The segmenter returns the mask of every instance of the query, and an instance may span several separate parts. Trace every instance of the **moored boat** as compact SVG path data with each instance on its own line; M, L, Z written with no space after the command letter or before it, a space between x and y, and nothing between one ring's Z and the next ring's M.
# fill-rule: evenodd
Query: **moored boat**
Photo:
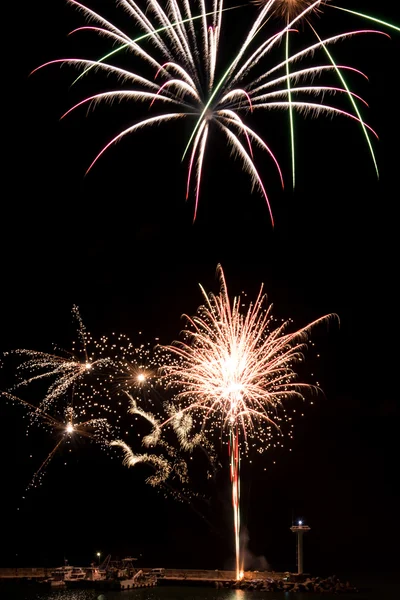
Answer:
M130 589L147 587L151 587L157 585L157 581L156 577L150 574L144 573L141 569L132 577L127 579L123 579L119 581L119 589L123 590L124 589Z
M55 569L51 572L51 577L47 578L48 579L43 580L43 584L48 585L52 588L62 588L66 586L65 581L66 576L73 567L64 566L63 567L59 567Z
M86 578L86 570L80 567L65 567L67 570L64 577L64 580L67 587L76 587L80 585Z
M107 571L104 569L99 568L99 567L92 566L86 568L86 576L85 580L88 581L94 582L103 581L107 579Z

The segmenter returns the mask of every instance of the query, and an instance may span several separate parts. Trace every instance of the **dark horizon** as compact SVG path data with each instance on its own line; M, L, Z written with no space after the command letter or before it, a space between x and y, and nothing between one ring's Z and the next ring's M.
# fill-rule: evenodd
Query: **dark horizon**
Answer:
M38 65L61 56L91 52L84 39L66 35L84 20L61 0L28 6L19 14L12 10L11 21L20 23L24 49L17 71L17 95L8 115L13 126L6 152L1 248L3 256L0 337L0 352L22 347L49 351L54 343L68 350L74 336L70 308L78 304L87 329L96 336L122 331L135 341L140 330L148 343L158 336L164 344L178 338L184 313L193 315L203 300L198 283L209 292L218 292L217 263L223 266L231 296L244 291L254 300L262 283L278 318L293 318L296 329L325 314L338 313L341 326L320 327L313 338L316 344L307 354L304 379L311 383L318 379L325 394L304 407L305 418L296 420L292 451L267 453L254 467L242 461L243 523L248 528L249 550L276 570L295 568L295 536L289 531L293 519L303 519L311 528L305 539L304 569L316 573L396 570L398 541L397 432L399 402L394 383L397 292L398 125L393 87L400 49L400 35L361 37L334 46L338 56L368 74L369 82L354 80L355 88L371 105L362 113L381 138L374 144L381 178L377 180L369 152L358 128L341 119L296 117L297 187L292 191L286 114L259 117L260 130L270 139L284 167L286 186L281 192L276 174L269 163L263 172L276 223L272 229L265 201L257 193L251 194L251 182L217 135L208 155L197 218L193 224L194 197L185 202L186 163L180 161L191 127L180 124L138 133L113 148L87 176L83 174L103 144L135 115L135 109L104 107L86 117L85 110L60 121L60 117L85 91L102 89L95 77L79 91L70 87L76 72L72 69L44 69L28 76ZM146 485L147 467L128 469L87 441L54 457L40 486L21 499L34 471L52 447L53 437L44 431L25 433L24 409L2 401L0 448L3 481L1 566L60 566L65 556L70 563L95 560L95 553L137 556L144 566L224 568L233 558L228 460L220 451L222 466L207 503L182 504ZM378 17L400 23L399 9L387 0L380 4ZM333 15L334 22L357 27L357 19ZM10 385L12 373L0 371L0 389ZM376 14L375 2L353 2L367 12ZM38 401L33 391L26 399ZM325 31L324 16L318 24Z

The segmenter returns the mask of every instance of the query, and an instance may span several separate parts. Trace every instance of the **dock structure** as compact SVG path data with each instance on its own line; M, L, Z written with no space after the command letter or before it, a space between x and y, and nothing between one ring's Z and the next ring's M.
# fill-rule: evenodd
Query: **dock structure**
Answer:
M159 584L166 583L200 583L208 584L236 582L236 571L230 570L221 570L217 569L213 570L187 569L178 569L164 568L162 574L157 574L157 580ZM264 571L244 571L243 580L269 580L272 578L278 578L283 577L281 573L276 573ZM143 569L144 571L152 572L152 569Z
M16 567L14 568L0 568L0 580L7 580L5 581L17 580L38 581L43 579L47 579L50 575L53 569L43 568L24 568Z
M156 579L160 582L165 581L175 582L205 582L232 581L236 580L236 575L235 571L224 570L178 569L160 569L142 568L143 574L153 574L157 571ZM0 568L0 580L28 580L30 581L35 580L39 581L50 577L51 573L54 569L50 568L21 568ZM270 572L246 571L244 574L244 579L269 579L275 575ZM280 575L276 574L277 578Z
M107 579L103 581L95 582L95 589L126 590L157 585L195 586L247 590L256 590L261 592L308 593L315 592L319 594L324 592L335 593L354 593L358 591L348 581L342 582L335 576L324 578L286 572L282 573L267 571L246 571L241 581L236 579L236 571L216 570L170 569L143 569L143 577L135 579L131 577L123 579ZM8 582L16 582L15 586L28 581L30 586L36 582L38 586L49 585L45 581L52 570L41 568L0 568L0 596L2 597L2 585L8 586ZM81 586L78 581L77 587Z
M142 568L136 575L132 574L120 579L111 578L104 581L93 582L94 587L109 589L129 589L159 585L195 585L202 585L208 587L232 587L239 583L236 579L236 572L228 570L183 569L161 568ZM42 583L50 578L53 569L39 568L0 568L0 582L13 581ZM243 576L242 583L257 582L261 584L281 579L285 574L263 571L246 571ZM87 587L90 582L85 581Z
M119 589L124 590L125 590L148 587L153 587L157 584L157 580L142 581L138 581L133 579L129 579L127 580L121 580L119 584Z

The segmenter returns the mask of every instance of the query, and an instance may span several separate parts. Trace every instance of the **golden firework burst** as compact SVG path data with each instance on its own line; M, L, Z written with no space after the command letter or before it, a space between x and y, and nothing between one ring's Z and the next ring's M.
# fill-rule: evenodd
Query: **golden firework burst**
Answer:
M284 18L285 20L290 21L313 4L315 4L314 12L320 12L319 6L326 3L330 0L321 0L317 4L315 0L275 0L271 8L273 14L280 18ZM260 7L264 6L271 0L252 0L252 3Z

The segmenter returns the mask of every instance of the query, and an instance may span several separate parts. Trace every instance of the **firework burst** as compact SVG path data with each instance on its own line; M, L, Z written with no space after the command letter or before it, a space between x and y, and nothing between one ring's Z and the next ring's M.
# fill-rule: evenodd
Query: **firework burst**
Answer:
M374 32L365 30L344 32L316 42L291 55L288 48L285 60L274 64L271 57L273 51L297 25L322 4L321 0L310 2L305 0L289 1L268 0L237 47L230 62L222 65L220 57L221 36L224 10L223 0L212 0L209 12L204 0L197 2L172 0L166 7L156 1L150 0L144 10L135 0L121 0L119 4L139 29L135 39L93 10L74 0L69 0L70 4L78 8L92 23L76 30L99 34L110 40L116 47L99 61L76 58L54 60L41 67L66 63L84 70L78 79L94 69L119 79L120 88L87 96L63 115L83 106L94 106L101 102L123 101L143 102L149 107L150 115L125 128L106 144L89 167L88 171L110 147L130 134L141 129L184 118L194 121L194 127L183 156L188 155L187 198L194 187L194 219L197 213L203 168L211 134L218 132L224 137L233 154L239 157L252 182L266 201L272 222L272 210L261 175L256 165L258 152L269 158L275 166L283 187L283 176L278 161L269 144L258 135L251 124L251 115L259 110L285 110L316 115L324 114L344 116L360 124L368 138L369 132L375 133L363 120L354 99L360 100L344 83L342 72L347 70L358 71L348 66L336 64L331 60L303 69L292 68L299 61L320 51L325 58L329 56L327 49L330 45L354 35ZM122 51L131 52L143 67L133 70L117 67L112 62ZM284 27L271 35L265 35L265 26L273 13L286 13L287 19ZM326 103L324 99L329 94L351 98L353 111L349 112L336 105ZM340 85L333 85L329 82L314 85L309 79L329 75L330 71L340 75ZM153 76L144 75L150 71Z
M299 381L294 367L303 360L311 330L317 325L332 319L335 315L327 315L294 332L289 332L290 320L277 325L272 315L272 305L268 305L262 286L256 299L245 312L240 297L230 300L222 268L218 266L218 272L221 286L219 295L207 294L201 287L205 302L199 309L195 317L186 317L189 326L184 330L184 339L166 348L176 359L163 367L162 372L169 385L176 388L175 402L179 408L164 424L157 424L158 429L180 418L175 427L179 428L185 418L191 424L196 421L203 433L217 431L219 436L227 436L230 461L236 554L236 572L238 580L243 567L239 546L240 532L240 492L239 471L241 451L249 447L249 438L257 439L262 445L271 434L271 425L279 430L278 414L285 402L291 398L304 400L306 394L319 388Z
M190 479L188 463L183 453L191 455L195 449L201 448L207 457L207 478L210 478L215 471L217 463L216 455L211 442L203 432L190 437L193 424L190 415L179 415L174 404L164 399L162 403L152 401L153 411L143 408L143 402L139 402L131 393L125 392L130 402L128 413L133 415L137 422L141 421L149 428L149 432L142 437L141 443L142 449L136 452L122 439L113 440L110 444L111 447L119 447L123 453L123 464L128 467L133 467L139 464L148 465L154 470L153 474L146 478L146 482L154 487L160 487L168 492L177 500L190 503L194 498L200 495L190 488L188 484ZM168 429L175 439L169 440Z
M78 337L72 344L72 352L61 351L57 354L47 353L34 350L20 349L5 353L6 357L23 360L15 369L20 381L8 391L0 393L3 397L28 409L27 432L34 426L43 426L57 437L57 442L34 475L26 491L41 484L48 466L62 445L80 437L90 437L107 449L118 447L123 450L124 464L133 466L141 463L153 467L154 473L145 480L153 487L158 486L179 500L187 501L197 495L189 490L189 476L187 463L182 451L191 452L202 444L203 449L207 448L210 467L214 468L211 444L202 436L189 440L187 428L185 438L181 426L170 443L166 438L167 431L160 432L159 424L175 410L165 399L159 377L160 366L168 359L168 354L158 345L159 339L155 338L153 343L144 342L139 331L139 341L135 345L124 333L113 333L96 339L87 330L83 323L78 307L74 306L72 311L74 320L77 324ZM16 389L28 390L39 381L46 383L51 380L42 400L36 405L14 394ZM134 451L121 437L129 435L133 428L146 450ZM134 415L134 423L127 421L125 407L128 403L128 414Z
M27 349L17 349L5 353L4 357L12 357L23 360L16 368L16 375L19 380L8 392L27 388L36 382L44 382L51 381L38 408L47 412L58 402L63 403L66 394L73 389L75 404L104 415L118 423L121 418L120 412L115 406L121 406L126 393L135 393L142 404L151 404L157 395L157 372L160 365L159 350L153 350L158 338L152 343L142 341L139 331L139 341L136 345L124 333L113 333L108 336L103 335L98 340L87 330L82 320L78 307L74 306L72 310L73 319L77 326L77 339L72 341L72 350L58 350L56 354Z
M320 45L334 70L341 89L346 92L354 114L358 119L364 136L378 177L379 177L379 170L369 132L370 128L364 123L358 101L363 100L352 93L345 79L344 69L336 64L335 60L326 43L318 34L311 22L311 17L316 14L321 15L323 7L329 6L336 10L345 12L382 25L387 28L400 32L400 28L392 24L369 15L330 4L330 0L274 0L271 9L272 14L286 23L298 21L302 24L306 25ZM295 184L295 138L294 115L295 108L292 104L292 85L290 51L290 36L293 31L287 28L285 36L286 79L290 132L292 174L293 188ZM262 8L269 4L268 0L253 0L253 4ZM295 28L294 33L298 33Z
M212 475L218 460L213 441L215 437L227 446L230 461L236 554L236 572L239 579L243 568L239 544L240 534L240 460L256 446L259 452L266 451L275 435L281 435L280 426L286 420L285 405L290 399L304 400L307 394L320 388L299 381L295 367L303 361L311 330L317 325L331 319L334 315L327 315L294 332L290 332L292 320L278 322L273 316L262 287L255 301L245 309L240 296L230 300L223 271L219 265L220 293L208 295L202 287L204 302L195 317L188 317L183 339L168 346L157 345L155 351L142 342L137 347L123 334L103 336L97 341L86 331L76 307L72 311L78 322L79 340L68 360L55 355L25 350L14 351L15 356L28 359L17 369L20 375L28 375L17 387L25 386L37 380L55 377L41 403L37 407L9 392L2 393L7 399L24 405L28 410L31 425L43 424L56 434L57 442L36 472L28 488L37 485L60 446L77 436L92 438L106 448L118 448L123 451L124 464L131 467L140 464L151 466L155 471L146 481L151 485L169 489L177 499L184 500L189 480L188 463L183 453L191 454L197 449L204 451L209 461L207 477ZM126 442L120 430L123 423L125 436L133 426L142 443L138 452ZM136 423L127 425L121 421L123 400L130 402L128 412ZM170 486L175 480L186 489L183 495ZM138 421L144 422L144 427L137 428Z
M103 449L107 450L109 438L114 436L113 430L109 422L104 418L87 418L85 407L75 407L73 403L73 395L67 405L60 411L60 415L55 416L19 397L7 392L0 392L0 394L7 400L20 405L27 409L30 426L35 425L42 427L51 432L52 436L56 438L56 443L47 455L33 475L30 482L25 489L25 493L32 489L37 487L43 483L43 478L51 462L56 455L57 451L64 445L69 445L75 440L81 438L86 438L99 444Z
M17 368L17 375L21 380L14 386L13 390L27 386L36 381L54 378L48 389L46 394L38 408L47 411L56 400L64 395L72 386L76 386L86 375L94 373L110 364L110 359L101 357L96 358L90 349L93 339L86 329L81 318L78 307L74 306L72 312L74 319L77 324L78 342L74 341L72 351L61 351L61 354L55 354L26 349L18 349L8 353L24 360Z
M320 0L319 2L315 2L315 0L275 0L272 9L272 14L289 21L296 17L310 7L312 6L313 12L320 12L320 5L326 4L330 0ZM260 7L264 7L268 2L268 0L252 0L253 4Z
M187 464L179 455L177 449L170 445L163 439L161 439L160 420L153 413L146 411L139 407L133 397L127 394L130 401L129 413L141 418L151 426L151 433L143 437L142 441L142 445L153 450L157 446L161 448L162 453L158 454L154 452L134 453L131 447L125 442L121 440L113 440L110 445L122 448L124 456L123 464L129 467L132 467L140 463L151 465L154 469L155 473L147 478L146 482L154 487L165 484L172 474L177 475L181 483L185 484L188 483L188 475Z

